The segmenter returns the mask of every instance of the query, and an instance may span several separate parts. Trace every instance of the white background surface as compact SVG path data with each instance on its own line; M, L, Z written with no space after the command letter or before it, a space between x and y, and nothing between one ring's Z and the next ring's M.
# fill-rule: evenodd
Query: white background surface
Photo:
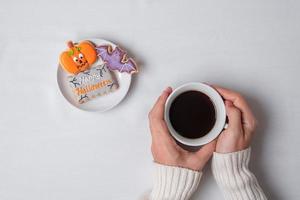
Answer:
M276 200L284 199L293 200L300 199L299 183L300 155L299 146L300 92L299 88L300 58L300 1L259 0L239 1L176 1L172 0L164 1L137 0L133 1L36 1L30 0L26 1L0 0L0 72L1 76L0 119L0 200L57 200L136 199L146 190L152 187L152 160L150 150L150 134L148 129L147 114L156 98L167 85L176 86L188 81L205 81L225 86L242 92L249 101L260 123L253 146L252 168L269 199ZM135 78L128 96L118 107L104 114L83 112L71 106L60 93L56 81L56 72L59 53L65 48L65 41L71 39L76 40L89 37L98 37L108 39L125 47L136 59L140 65L141 72ZM199 188L193 199L222 199L221 194L211 175L210 167L207 167Z

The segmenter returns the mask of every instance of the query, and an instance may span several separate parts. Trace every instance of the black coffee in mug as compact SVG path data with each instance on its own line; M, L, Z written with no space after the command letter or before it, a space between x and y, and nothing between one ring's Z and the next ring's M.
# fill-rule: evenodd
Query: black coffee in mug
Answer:
M169 116L171 124L175 130L182 136L186 138L190 138L193 139L202 137L209 133L212 128L213 128L216 121L216 113L213 102L211 100L207 95L201 92L197 91L187 91L178 95L171 104L169 112Z

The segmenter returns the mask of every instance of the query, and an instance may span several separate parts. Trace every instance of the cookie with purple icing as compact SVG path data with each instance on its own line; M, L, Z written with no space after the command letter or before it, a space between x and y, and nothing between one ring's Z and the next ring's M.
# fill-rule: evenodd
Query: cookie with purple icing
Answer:
M130 57L128 57L127 53L119 47L118 46L114 48L110 45L100 45L95 48L97 52L97 55L106 63L108 68L111 70L116 70L122 73L125 72L131 74L136 73L138 72L137 65L134 60Z

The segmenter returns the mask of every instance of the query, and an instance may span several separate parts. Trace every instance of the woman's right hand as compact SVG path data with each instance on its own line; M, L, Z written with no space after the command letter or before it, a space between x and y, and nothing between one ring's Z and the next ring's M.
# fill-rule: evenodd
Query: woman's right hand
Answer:
M151 148L153 157L155 162L165 165L187 168L193 170L198 171L202 171L203 168L212 155L215 148L215 140L203 146L202 148L195 152L189 152L181 148L175 141L170 134L166 124L164 120L164 109L166 101L172 90L171 88L167 88L160 96L155 104L149 114L149 120L150 128L152 136L152 143Z
M216 86L213 86L220 94L225 100L226 112L229 120L227 129L224 130L217 139L216 150L214 150L218 153L229 153L238 151L243 150L249 147L253 135L257 124L256 120L250 108L244 98L238 93L231 91L227 89Z

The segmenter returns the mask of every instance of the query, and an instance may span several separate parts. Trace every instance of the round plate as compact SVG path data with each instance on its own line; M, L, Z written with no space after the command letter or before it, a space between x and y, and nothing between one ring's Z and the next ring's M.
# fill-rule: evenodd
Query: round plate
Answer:
M131 81L131 74L125 73L121 73L117 71L112 71L116 77L119 87L117 90L106 95L101 96L82 104L79 104L75 99L72 90L69 85L67 78L70 74L64 71L60 65L58 65L57 76L57 81L61 92L67 101L76 107L82 110L89 111L94 111L103 112L108 110L114 107L121 102L126 95L129 89ZM110 44L114 48L117 46L111 42L101 39L85 39L90 41L96 45L96 46L101 45ZM103 60L99 59L93 65L103 64Z

